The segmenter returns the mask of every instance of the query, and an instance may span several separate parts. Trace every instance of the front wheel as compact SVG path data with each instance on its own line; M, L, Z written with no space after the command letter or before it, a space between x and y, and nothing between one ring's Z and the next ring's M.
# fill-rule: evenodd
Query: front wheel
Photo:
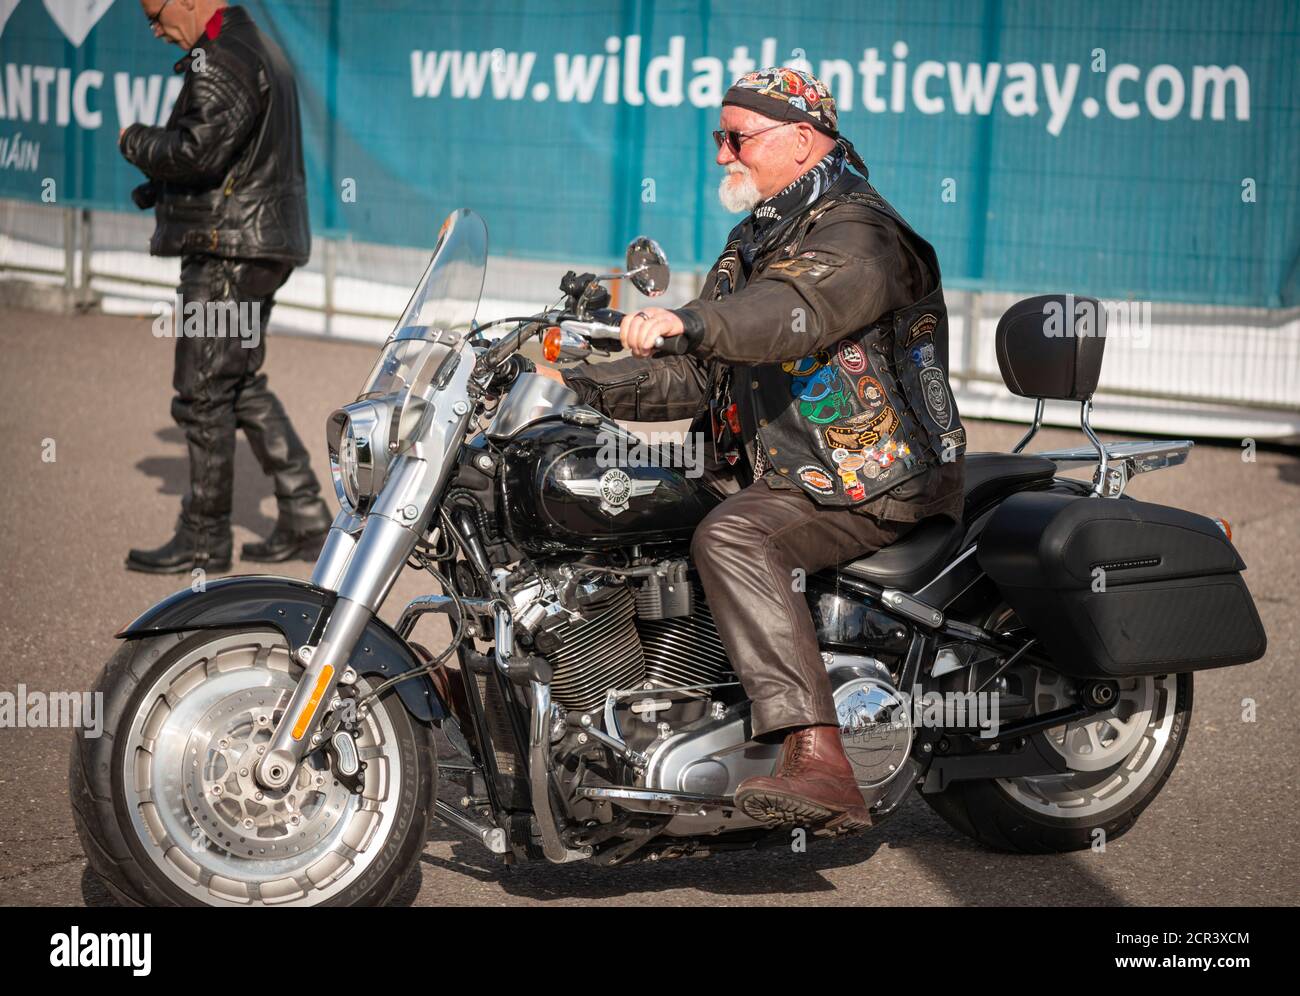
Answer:
M1060 754L1069 770L1063 774L954 782L946 791L923 796L933 809L951 825L990 848L1017 853L1048 853L1081 850L1118 837L1129 830L1171 776L1187 736L1193 699L1192 673L1123 679L1115 707L1099 717L1041 732L1046 748ZM1070 703L1069 682L1055 672L1036 668L1032 691L1036 714L1043 714Z
M71 759L70 784L75 823L92 870L123 902L155 905L379 905L391 899L419 858L427 835L436 777L435 747L429 729L411 719L392 688L373 703L359 721L354 740L365 769L352 780L336 773L330 752L318 751L305 758L293 783L281 791L266 790L251 776L302 671L278 632L222 630L160 636L126 642L105 667L96 690L104 693L105 732L99 739L76 738ZM356 685L363 695L369 689L363 677Z

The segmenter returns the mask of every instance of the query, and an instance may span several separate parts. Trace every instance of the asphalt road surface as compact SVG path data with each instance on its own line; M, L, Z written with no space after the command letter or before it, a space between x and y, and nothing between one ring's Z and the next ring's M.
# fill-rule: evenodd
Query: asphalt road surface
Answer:
M1017 857L985 851L950 828L917 797L878 831L836 842L813 842L805 854L774 850L606 869L538 864L512 867L441 823L434 826L418 869L398 898L403 904L868 905L880 904L1187 905L1295 904L1300 890L1297 779L1300 625L1300 461L1295 452L1261 450L1248 462L1237 445L1203 444L1182 466L1137 478L1132 495L1230 519L1269 638L1269 655L1253 665L1198 674L1191 734L1174 775L1134 829L1104 850L1049 857ZM115 644L112 634L138 612L184 585L184 578L127 573L121 562L129 546L161 544L170 534L187 477L183 440L169 418L172 341L153 338L148 320L96 316L70 319L10 310L0 315L0 484L5 518L0 544L0 690L88 690ZM105 905L112 901L89 873L73 828L65 782L71 730L0 728L0 903L31 905ZM266 369L327 482L324 419L333 408L352 399L374 360L371 346L273 336ZM234 515L236 545L270 531L275 509L268 483L241 438ZM1008 449L1023 431L1019 425L969 422L971 450ZM391 622L407 598L422 591L418 576L401 578L383 613ZM1048 429L1035 446L1078 445L1078 433ZM296 561L284 573L309 577L311 564ZM419 638L435 646L440 634L424 622ZM1255 702L1254 722L1243 721L1243 701ZM235 564L235 573L256 573L256 565Z

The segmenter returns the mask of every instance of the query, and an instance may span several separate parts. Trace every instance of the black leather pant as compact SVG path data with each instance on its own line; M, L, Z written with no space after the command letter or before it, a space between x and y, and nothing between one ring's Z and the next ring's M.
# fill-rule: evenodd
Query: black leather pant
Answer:
M280 522L301 530L325 526L333 519L320 496L320 485L311 468L309 456L277 397L268 389L266 375L259 372L265 357L265 332L275 294L293 270L289 264L266 260L233 260L204 255L183 256L180 287L182 310L176 316L173 417L189 441L190 489L182 504L182 525L219 543L229 534L232 507L236 429L242 428L264 472L273 480ZM202 317L190 318L192 331L201 323L204 335L185 335L186 304L204 305ZM205 305L228 301L224 312Z
M801 490L772 488L760 480L723 501L706 517L694 533L690 550L718 630L733 667L752 703L753 734L762 735L797 726L838 723L832 695L802 581L815 572L863 556L903 538L916 524L881 520L851 510L818 506Z

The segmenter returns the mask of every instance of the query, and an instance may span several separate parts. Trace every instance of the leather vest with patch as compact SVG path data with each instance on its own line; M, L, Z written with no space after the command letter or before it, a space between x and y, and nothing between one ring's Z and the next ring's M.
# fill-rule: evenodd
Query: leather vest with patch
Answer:
M919 301L884 315L867 327L812 355L779 365L733 367L731 389L746 439L755 439L759 462L754 475L775 474L806 492L819 506L850 507L869 501L946 460L954 460L965 451L965 434L948 381L948 322L935 252L866 181L854 176L848 183L839 183L800 220L771 261L760 261L758 267L810 263L796 256L809 227L825 211L844 200L861 203L890 217L935 279L935 288ZM726 253L716 272L726 272Z

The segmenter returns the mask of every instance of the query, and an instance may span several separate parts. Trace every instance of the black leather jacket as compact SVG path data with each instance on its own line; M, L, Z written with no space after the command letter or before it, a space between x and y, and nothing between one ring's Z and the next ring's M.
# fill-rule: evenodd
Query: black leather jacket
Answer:
M298 266L310 256L310 237L297 91L291 69L280 47L261 33L243 7L227 7L216 39L204 35L192 53L176 63L175 71L185 73L184 83L165 128L132 124L119 142L123 155L150 178L132 194L140 208L156 207L156 225L150 253L165 256L195 253L280 260Z
M864 179L847 172L744 274L734 237L707 277L700 297L677 311L688 328L699 334L699 345L690 355L592 364L565 373L565 380L583 400L614 417L650 421L694 418L723 391L736 402L744 447L757 458L759 474L772 488L802 488L818 505L855 508L880 517L908 521L939 514L960 518L965 435L948 382L947 318L935 253Z

